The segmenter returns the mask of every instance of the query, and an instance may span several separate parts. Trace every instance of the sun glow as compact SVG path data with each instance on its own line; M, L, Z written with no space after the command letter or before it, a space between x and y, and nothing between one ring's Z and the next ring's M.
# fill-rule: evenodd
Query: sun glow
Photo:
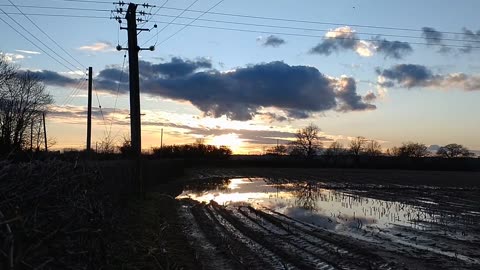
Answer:
M243 140L239 138L240 137L236 134L232 133L228 134L225 134L213 137L209 142L209 144L217 146L226 146L230 148L233 152L233 153L237 153L240 151L243 144Z

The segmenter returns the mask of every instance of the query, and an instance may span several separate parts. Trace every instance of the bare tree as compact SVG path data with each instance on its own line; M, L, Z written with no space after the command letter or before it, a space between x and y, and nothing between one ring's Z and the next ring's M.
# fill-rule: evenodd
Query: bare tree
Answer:
M291 142L292 148L292 152L299 153L308 158L311 158L316 155L318 151L322 149L322 142L321 142L318 134L320 130L316 125L312 124L302 129L298 130L295 135L296 139L295 141Z
M355 156L359 156L363 151L365 146L366 140L364 137L360 136L357 137L351 141L350 140L350 145L349 149L352 155L353 154Z
M340 142L336 141L332 143L331 143L329 147L326 149L325 154L328 157L336 157L341 155L344 154L345 150L343 146Z
M439 148L436 154L445 158L469 157L473 157L475 154L469 151L467 148L462 145L461 145L453 143Z
M13 78L15 76L16 70L14 66L7 62L7 61L3 54L0 53L0 85L2 85L6 82Z
M16 72L15 76L7 78L5 82L0 85L0 151L20 150L31 145L26 138L27 129L33 124L41 122L42 113L46 112L49 105L53 103L53 98L45 90L45 86L36 76L29 72L20 73Z
M98 146L98 153L109 154L115 153L115 151L117 148L117 147L114 140L111 136L107 135L102 139L102 140Z
M278 145L276 146L275 146L266 150L266 153L272 155L286 155L288 152L288 148L284 145Z
M425 144L420 143L406 142L407 143L403 143L400 147L392 149L392 153L394 156L405 157L412 157L417 158L424 157L429 155L428 148Z
M367 141L365 144L364 151L366 155L371 156L380 156L382 153L382 149L380 143L374 140L370 140L372 141Z

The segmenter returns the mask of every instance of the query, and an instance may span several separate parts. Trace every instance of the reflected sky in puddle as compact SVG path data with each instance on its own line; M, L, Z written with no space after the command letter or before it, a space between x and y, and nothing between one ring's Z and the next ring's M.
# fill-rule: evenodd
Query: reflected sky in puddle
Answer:
M416 226L416 220L430 221L432 215L424 212L422 208L398 202L393 202L369 198L338 191L320 188L314 183L303 182L293 183L277 183L261 178L235 178L233 179L219 179L213 180L207 184L201 182L197 185L193 184L186 186L183 193L176 198L190 198L197 201L207 203L212 200L222 205L230 205L247 203L258 208L266 208L288 216L297 220L313 224L331 230L356 230L371 226L381 228L398 225Z

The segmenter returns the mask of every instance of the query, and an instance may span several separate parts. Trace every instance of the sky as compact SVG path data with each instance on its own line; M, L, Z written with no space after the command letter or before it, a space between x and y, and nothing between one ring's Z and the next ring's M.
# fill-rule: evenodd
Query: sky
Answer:
M480 2L475 0L375 1L350 1L286 0L242 1L196 0L152 1L147 2L157 7L139 7L137 9L153 15L138 16L149 21L138 25L151 30L138 33L139 44L144 48L155 45L155 51L140 51L142 131L142 146L144 151L160 145L162 128L164 145L190 143L200 138L211 144L230 146L237 154L257 154L279 143L289 143L297 130L311 124L319 126L325 147L335 140L346 145L357 136L379 141L384 149L400 145L404 142L420 142L434 148L451 143L459 143L473 150L480 150L480 105L480 22L477 14ZM71 0L0 0L1 36L0 51L10 62L41 77L55 100L47 115L47 128L50 137L55 138L57 149L85 147L87 94L85 78L86 67L92 66L94 72L93 123L92 142L100 142L108 137L119 143L129 136L128 58L124 51L114 50L118 44L126 48L127 36L109 10L127 7L113 4L109 1ZM11 26L28 38L31 42L15 31Z

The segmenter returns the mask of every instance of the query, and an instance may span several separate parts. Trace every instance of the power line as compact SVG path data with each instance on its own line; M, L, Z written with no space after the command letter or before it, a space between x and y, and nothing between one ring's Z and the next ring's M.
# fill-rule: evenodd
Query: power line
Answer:
M49 35L42 29L32 20L26 15L22 12L20 8L19 8L10 0L8 0L19 12L23 14L23 16L29 20L32 24L48 38L59 48L68 55L72 59L81 66L85 68L85 66L81 63L74 57L68 52L60 45Z
M12 3L11 5L9 4L0 4L0 6L10 7L14 6L24 8L42 9L55 10L63 10L82 11L103 12L109 12L112 10L108 9L98 9L88 8L68 7L46 6L28 5L16 5Z
M211 19L207 19L179 16L163 14L158 14L158 16L167 17L174 17L175 19L171 21L178 19L187 19L200 21L231 24L250 26L275 28L284 29L307 31L324 32L336 32L341 33L341 31L339 30L320 29L312 28L296 27L276 25L250 23L231 21L219 20ZM434 40L438 40L437 38L433 38L417 36L380 33L356 32L354 33L358 34L378 36L394 37L407 38L417 39ZM480 40L463 39L447 38L441 38L445 41L464 42L475 43L480 43ZM99 18L103 19L108 17L84 16L77 16L75 17L95 18ZM50 14L31 14L33 15L46 16L50 16ZM169 24L178 25L184 25L171 22ZM51 14L51 16L65 16L63 15L57 15ZM17 13L7 13L10 14L19 14ZM469 34L463 33L462 35L467 35ZM146 43L152 39L151 37ZM158 35L153 36L158 38ZM191 25L192 21L187 27ZM159 23L165 23L164 21ZM195 26L199 25L192 25Z
M152 22L165 24L176 25L191 27L222 30L253 33L268 34L281 35L294 36L305 37L322 38L326 37L318 35L300 34L280 32L245 29L232 28L224 27L220 27L204 25L189 24L170 22L156 21L152 21ZM82 18L103 19L107 19L111 17L101 16L77 15L48 14L32 13L34 14L26 14L33 16L46 16L59 17ZM480 48L480 47L475 47L468 45L441 44L433 44L417 42L409 42L410 44L419 45L426 45L439 46L459 48L463 48L476 49ZM456 40L452 39L452 41L478 42L479 41L461 40ZM7 14L16 15L22 15L19 13L3 13ZM404 36L410 38L420 38L415 36ZM387 35L385 34L378 34L378 36ZM346 38L335 37L338 39L344 39ZM245 23L236 23L239 24L247 24ZM205 19L197 19L200 20L207 20ZM454 32L447 32L450 33L456 33ZM355 40L361 40L360 38Z
M114 105L114 107L110 123L110 125L108 133L110 136L114 119L114 115L115 115L117 104L120 88L122 82L124 71L126 60L127 53L125 52L124 56L123 61L122 67L118 83L115 100Z
M71 2L84 3L88 3L92 4L90 3L103 4L111 4L114 2L107 1L103 1L87 0L51 0L49 1L54 1Z
M420 32L424 31L420 29L406 28L397 27L383 26L369 25L355 24L341 23L329 22L315 21L294 19L280 18L274 17L258 16L238 14L231 13L215 12L207 12L207 14L217 15L238 17L245 18L251 18L256 19L271 20L289 22L303 23L318 24L325 25L346 26L346 25L355 27L368 28L378 29L393 30L405 31ZM465 33L446 31L434 31L449 34L463 34ZM180 8L168 7L164 7L164 9L177 10L181 10ZM187 10L190 12L202 13L204 11L198 10Z
M188 7L184 9L168 23L161 29L158 31L157 32L155 36L158 36L160 32L161 33L164 30L170 25L180 16L196 3L199 1L197 0L193 1ZM151 40L154 36L152 36L152 37L142 44L142 46L143 46Z
M450 31L431 31L419 29L385 26L370 25L328 22L307 20L293 19L263 16L259 16L240 14L220 12L213 12L209 11L205 14L237 17L258 19L290 22L303 23L317 24L326 25L343 26L348 25L353 27L368 28L380 29L389 30L408 31L415 32L438 32L448 34L465 35L466 33ZM184 11L199 13L203 13L205 11L191 9L187 8L186 10L182 8L171 7L167 7L163 6L162 9ZM112 4L112 2L98 1L76 0L49 0L52 1L83 2L92 3L108 4ZM84 9L87 10L94 11L98 9ZM64 9L76 9L74 8L61 8ZM28 6L31 7L36 7L43 8L38 6ZM111 11L109 10L100 10L103 11ZM56 7L51 7L49 8L53 9ZM1 6L8 6L6 5L0 5Z
M199 28L213 29L222 30L234 31L252 33L266 34L281 35L294 36L303 37L326 38L325 36L317 35L304 34L279 32L267 31L247 29L242 29L222 27L209 26L178 23L170 23L173 25L180 25ZM409 44L418 45L423 45L442 46L447 47L462 48L479 49L480 47L471 46L467 45L443 44L433 44L418 42L408 42ZM370 41L374 42L379 40L371 39L365 39L345 37L331 37L330 39L350 40L365 41ZM155 21L153 22L160 23L165 23L167 22Z
M61 106L65 106L65 105L73 100L73 98L79 91L81 89L85 86L86 82L86 78L84 77L85 78L81 78L79 82L75 88L73 88L69 95L65 98Z
M4 22L6 24L16 32L28 41L34 46L40 50L55 61L69 70L73 72L76 72L61 62L56 58L51 55L38 45L27 37L17 29L10 24L1 17L0 16L0 20ZM7 15L3 9L0 9L0 11L4 13L5 14L16 23L19 25L15 20L13 20L8 14Z
M213 9L223 2L225 0L220 0L219 2L210 8L206 11L202 13L197 17L186 25L181 28L177 31L160 42L159 44L162 44L167 41L174 36L196 21L201 17L211 10ZM159 32L154 35L154 37L158 37ZM146 42L144 44L151 40L153 37Z
M261 27L265 27L285 29L298 30L306 31L325 32L340 33L344 33L340 30L319 29L313 28L295 27L287 26L273 25L263 24L249 23L230 21L218 20L210 19L206 19L187 17L181 17L183 16L177 18L186 19L191 19L201 21L232 24L241 25ZM406 38L410 38L432 40L438 40L438 38L433 38L417 36L405 35L390 34L380 33L358 32L354 32L355 34L359 34L377 36L395 37ZM457 39L447 38L442 38L442 40L451 41L456 41L469 42L480 43L480 40ZM157 16L170 17L175 17L172 15L160 14Z

